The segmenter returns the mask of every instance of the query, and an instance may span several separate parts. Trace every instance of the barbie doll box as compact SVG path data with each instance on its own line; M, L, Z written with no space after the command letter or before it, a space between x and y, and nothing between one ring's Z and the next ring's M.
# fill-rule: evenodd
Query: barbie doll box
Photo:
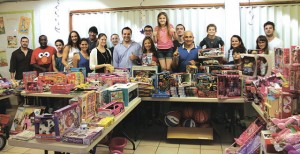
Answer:
M78 97L78 102L81 108L81 119L86 119L86 120L90 119L95 116L96 112L96 92L94 91L91 91L87 92L79 96Z
M74 128L78 128L80 125L80 115L81 111L80 107L78 103L73 103L73 104L66 106L54 112L54 118L55 128L54 128L57 142L58 141L61 141L63 135L68 132L74 129Z

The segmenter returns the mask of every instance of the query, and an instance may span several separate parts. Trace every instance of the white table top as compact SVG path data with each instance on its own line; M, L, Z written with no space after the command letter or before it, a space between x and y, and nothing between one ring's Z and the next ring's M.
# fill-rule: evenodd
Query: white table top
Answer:
M34 93L27 93L24 91L22 91L21 94L22 96L37 97L49 97L64 98L74 98L74 97L82 94L82 92L75 93L65 94L53 94L50 92Z
M49 140L43 140L39 139L39 140L34 139L29 141L23 141L11 139L8 140L8 144L12 146L22 147L29 148L47 150L52 151L56 151L74 153L87 153L99 142L117 125L141 102L142 101L140 97L136 98L132 101L130 102L128 107L125 107L125 111L116 117L114 123L103 131L102 135L97 138L91 145L86 145L69 143L53 141Z
M0 101L1 100L8 98L12 96L12 94L4 96L2 96L0 97Z

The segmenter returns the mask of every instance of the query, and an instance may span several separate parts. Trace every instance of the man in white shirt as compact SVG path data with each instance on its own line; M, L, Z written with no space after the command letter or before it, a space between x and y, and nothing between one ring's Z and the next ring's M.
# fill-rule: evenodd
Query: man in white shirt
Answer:
M275 37L274 33L275 31L275 24L273 22L269 21L265 23L264 26L264 31L266 36L268 40L269 50L273 51L271 52L274 53L274 48L281 48L283 47L282 42L279 38Z

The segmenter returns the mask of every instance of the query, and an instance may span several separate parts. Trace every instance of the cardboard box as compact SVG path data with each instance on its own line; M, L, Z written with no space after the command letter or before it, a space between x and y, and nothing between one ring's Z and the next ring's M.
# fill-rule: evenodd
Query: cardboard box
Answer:
M170 139L198 139L213 140L213 130L212 128L208 128L184 127L168 127L167 138Z
M262 130L261 133L261 149L260 147L261 152L262 154L262 152L266 154L275 154L279 153L275 150L273 143L272 145L272 136L270 131L268 130Z

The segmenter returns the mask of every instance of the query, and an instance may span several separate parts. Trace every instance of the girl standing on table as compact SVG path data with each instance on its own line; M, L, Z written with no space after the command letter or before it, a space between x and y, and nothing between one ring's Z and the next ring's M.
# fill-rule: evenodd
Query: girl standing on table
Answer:
M64 46L64 44L63 40L59 39L58 38L55 42L56 50L57 48L57 53L55 53L52 57L52 59L53 63L52 61L53 68L55 72L63 72L64 70L64 66L62 62L62 58Z
M89 45L88 44L88 40L84 38L80 40L80 49L81 49L79 53L74 55L73 60L73 67L85 67L86 69L86 73L88 73L92 72L90 68L89 67L89 60L90 58L88 52Z
M156 44L157 42L158 54L159 62L162 69L162 71L171 71L171 66L173 54L173 47L174 47L172 38L173 39L175 40L177 39L177 35L175 32L173 25L169 23L169 20L167 14L164 12L160 12L158 15L157 20L158 26L155 27L153 35L154 41Z
M69 33L68 43L65 47L63 51L62 62L63 63L65 67L65 71L69 71L70 68L73 67L73 58L74 54L79 53L79 45L80 37L77 31L73 31Z
M89 65L91 70L95 70L96 73L104 73L105 71L105 69L109 69L109 67L114 67L110 64L112 64L112 58L111 51L107 48L105 48L106 43L107 39L107 37L104 33L100 33L98 36L98 46L91 51L90 57L90 61Z

